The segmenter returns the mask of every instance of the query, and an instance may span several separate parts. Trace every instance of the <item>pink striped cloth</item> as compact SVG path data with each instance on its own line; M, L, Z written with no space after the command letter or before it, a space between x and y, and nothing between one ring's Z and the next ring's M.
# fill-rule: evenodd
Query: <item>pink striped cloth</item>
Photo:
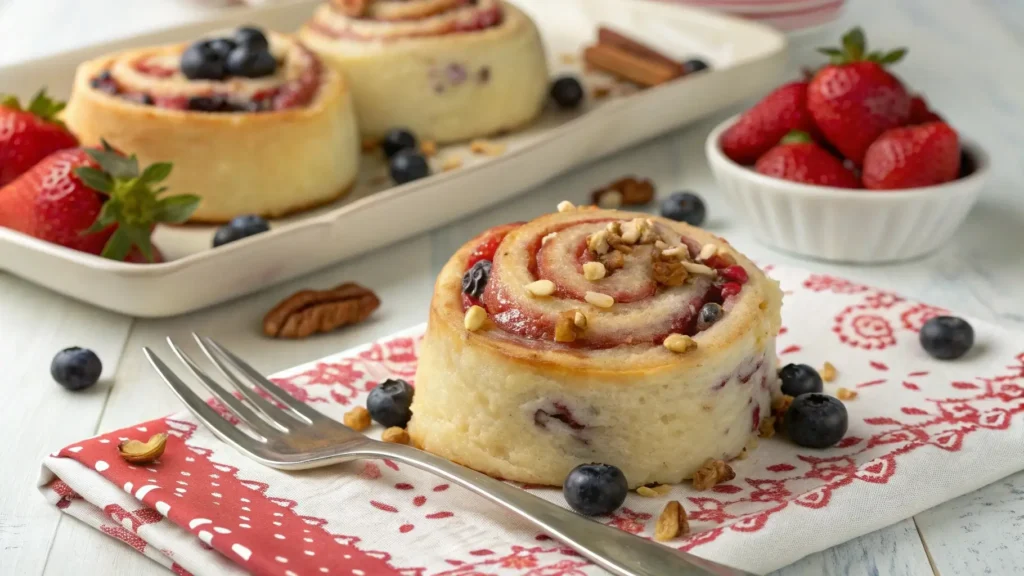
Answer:
M797 31L826 24L837 19L844 5L846 0L661 0L662 2L680 4L709 9L762 22L786 31Z

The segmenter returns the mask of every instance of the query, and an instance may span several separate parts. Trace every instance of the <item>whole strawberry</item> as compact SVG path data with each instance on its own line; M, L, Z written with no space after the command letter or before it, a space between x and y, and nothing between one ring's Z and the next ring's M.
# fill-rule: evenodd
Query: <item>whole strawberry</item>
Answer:
M961 159L960 145L957 132L944 122L933 122L924 124L889 130L876 140L867 151L863 171L863 181L866 188L876 190L904 189L936 185L954 180L959 174Z
M817 72L808 88L808 108L820 131L835 148L858 167L862 164L866 151L873 141L886 130L904 125L909 121L911 99L900 81L885 70L884 66L899 61L906 53L905 48L886 53L867 51L863 30L856 28L842 37L842 49L828 48L819 50L831 58L831 63Z
M167 189L154 187L169 175L172 166L167 163L152 164L141 172L136 156L126 157L104 144L104 149L71 148L52 153L14 181L0 189L0 225L55 244L119 261L143 259L152 262L158 259L159 253L151 243L151 235L156 223L183 223L198 206L199 198L191 195L161 196Z
M816 128L807 107L808 82L794 82L779 87L742 115L736 123L723 133L720 142L723 153L736 162L745 165L752 165L766 152L779 143L782 138L791 131L796 130L814 132Z
M55 116L64 108L64 103L52 100L41 90L30 102L28 107L24 110L15 96L0 96L0 186L9 183L54 151L77 146L78 141Z
M930 108L926 100L921 95L916 95L911 98L910 115L908 122L911 125L922 124L930 122L942 122L945 120Z
M847 188L859 188L860 185L856 176L844 166L842 162L819 145L805 132L794 131L784 137L780 143L762 156L756 163L756 171L767 176L813 185Z

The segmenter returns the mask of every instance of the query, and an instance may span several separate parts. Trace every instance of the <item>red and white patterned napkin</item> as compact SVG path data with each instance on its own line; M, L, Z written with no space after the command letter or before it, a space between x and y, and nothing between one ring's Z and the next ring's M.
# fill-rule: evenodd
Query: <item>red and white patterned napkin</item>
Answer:
M839 379L825 387L834 394L841 385L860 394L847 404L851 418L848 436L835 448L822 451L802 449L779 437L766 441L746 460L734 462L737 478L703 493L683 484L664 497L650 499L631 494L623 508L600 521L643 536L651 536L657 514L670 498L683 502L694 534L671 545L759 574L773 570L803 557L903 519L1024 468L1024 336L975 320L975 350L957 362L939 362L928 357L916 343L919 326L942 310L840 279L793 270L774 269L786 292L783 330L778 341L781 362L834 363ZM577 576L603 573L573 552L466 491L420 471L388 461L367 461L300 473L285 473L262 467L221 443L185 412L152 421L73 444L44 459L39 489L56 507L119 540L179 574L222 575L249 572L262 575ZM287 371L276 380L297 397L334 418L363 401L368 390L386 377L413 378L420 327L358 349ZM130 466L119 457L115 447L121 438L146 438L161 430L171 434L163 458L151 466ZM562 504L560 490L525 487L540 496Z

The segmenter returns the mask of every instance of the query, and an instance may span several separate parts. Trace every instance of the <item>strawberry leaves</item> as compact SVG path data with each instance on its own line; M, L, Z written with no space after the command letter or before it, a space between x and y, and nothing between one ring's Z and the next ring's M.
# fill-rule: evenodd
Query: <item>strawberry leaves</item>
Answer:
M198 205L200 198L193 195L177 195L160 197L168 188L155 186L166 179L172 171L171 163L153 163L141 171L136 155L125 156L115 150L104 140L102 149L90 149L85 151L99 167L84 166L76 169L75 174L85 185L107 197L96 220L83 234L95 233L113 226L117 226L100 255L104 257L122 262L135 246L149 262L154 260L154 252L150 238L153 229L157 223L176 224L186 222Z
M887 52L876 51L868 52L866 39L863 29L856 26L841 37L841 48L830 47L817 49L820 54L828 55L831 65L839 65L863 61L871 61L883 66L899 62L907 53L907 48L900 48Z
M57 118L58 114L65 108L65 103L51 98L46 93L46 89L42 88L31 100L27 108L22 107L17 97L13 95L0 95L0 106L14 110L21 111L26 111L47 122L59 125L63 127L63 123Z

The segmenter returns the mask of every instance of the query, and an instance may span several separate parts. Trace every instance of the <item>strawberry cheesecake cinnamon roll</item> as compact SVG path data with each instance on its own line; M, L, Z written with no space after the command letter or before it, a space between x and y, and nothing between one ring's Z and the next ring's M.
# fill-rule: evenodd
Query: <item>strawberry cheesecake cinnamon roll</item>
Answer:
M580 210L563 205L564 211L524 223L493 228L465 245L444 267L436 284L427 331L420 354L409 434L418 447L494 476L534 484L561 485L568 472L581 463L600 462L620 467L632 487L653 483L676 483L691 477L708 458L728 459L739 455L771 409L771 396L778 393L774 344L780 324L781 293L777 285L725 241L701 229L662 218L610 210Z
M420 136L442 143L467 139L519 128L534 119L542 110L548 86L548 74L542 41L534 23L518 8L501 0L333 0L321 5L299 34L303 41L332 65L346 74L351 82L361 131L368 138L380 138L391 128L408 128Z
M136 49L92 60L79 66L64 120L84 144L96 144L102 139L119 149L137 154L141 162L170 161L176 168L166 183L175 189L197 195L202 199L192 221L221 222L246 213L274 217L326 203L344 194L355 182L360 146L351 94L342 76L322 63L317 55L292 38L243 27L227 37L204 39L190 45L176 45Z

